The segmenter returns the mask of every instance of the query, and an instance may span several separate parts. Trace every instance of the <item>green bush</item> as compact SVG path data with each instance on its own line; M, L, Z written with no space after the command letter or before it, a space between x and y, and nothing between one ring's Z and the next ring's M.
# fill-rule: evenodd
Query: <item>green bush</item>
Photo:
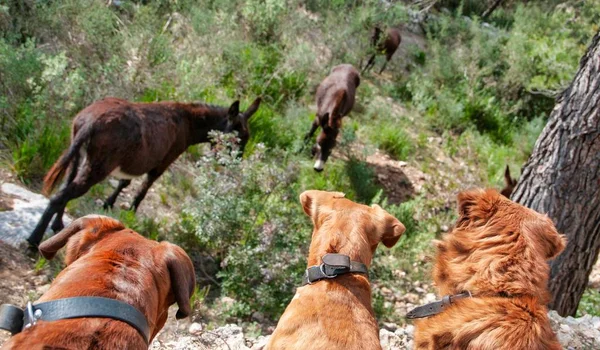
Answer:
M585 291L581 299L579 306L577 310L577 317L582 317L583 315L600 316L600 291L595 290L588 287Z
M297 200L299 194L296 182L298 169L296 164L283 161L280 153L267 151L262 147L256 147L254 154L242 161L226 150L231 145L229 138L217 136L223 150L203 159L200 167L204 170L196 179L196 186L203 189L201 196L186 205L185 215L181 218L187 228L193 228L199 245L219 261L222 270L218 274L222 293L235 298L237 305L231 312L238 317L248 316L254 311L259 310L271 318L280 314L293 294L293 288L298 284L305 265L305 257L310 235L310 223L304 216ZM246 288L251 284L258 288Z
M395 158L402 160L406 160L413 150L412 140L404 130L392 124L384 124L379 131L379 133L373 135L372 140L379 148L387 152Z

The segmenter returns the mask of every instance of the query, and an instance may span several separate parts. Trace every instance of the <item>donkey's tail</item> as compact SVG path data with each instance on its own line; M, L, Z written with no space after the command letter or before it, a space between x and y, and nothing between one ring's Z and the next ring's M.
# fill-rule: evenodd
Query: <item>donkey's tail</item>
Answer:
M89 139L91 128L84 126L74 137L69 147L54 164L44 178L44 184L42 193L47 196L50 195L60 180L63 178L66 171L69 167L69 165L76 166L78 164L71 164L85 142Z

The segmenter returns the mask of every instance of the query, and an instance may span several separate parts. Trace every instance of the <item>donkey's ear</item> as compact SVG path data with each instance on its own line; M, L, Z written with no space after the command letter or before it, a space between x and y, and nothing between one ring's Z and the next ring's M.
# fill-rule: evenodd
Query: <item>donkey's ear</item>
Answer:
M259 97L254 100L254 101L246 110L244 113L244 118L247 120L249 120L252 116L258 109L260 105L261 101L261 97Z
M39 249L42 256L49 260L54 258L55 254L69 242L71 242L64 262L68 265L84 254L92 246L107 233L124 229L124 225L120 222L112 218L98 215L89 215L80 218L74 221L54 236L40 244Z
M228 117L230 121L236 121L239 116L239 107L240 103L239 100L235 100L237 101L233 102L228 111Z

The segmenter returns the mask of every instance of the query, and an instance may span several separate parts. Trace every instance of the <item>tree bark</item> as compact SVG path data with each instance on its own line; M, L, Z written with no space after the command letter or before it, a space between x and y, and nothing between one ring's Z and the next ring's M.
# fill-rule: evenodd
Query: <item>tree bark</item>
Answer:
M492 13L504 0L495 0L493 4L482 14L482 19L487 19Z
M512 196L513 200L542 213L546 213L554 222L559 232L567 236L568 242L564 251L551 264L551 278L548 286L554 297L549 306L563 316L575 314L582 295L587 285L589 275L600 250L600 31L593 39L588 51L581 60L579 69L572 83L559 97L547 124L538 139L532 154L524 167L522 175Z

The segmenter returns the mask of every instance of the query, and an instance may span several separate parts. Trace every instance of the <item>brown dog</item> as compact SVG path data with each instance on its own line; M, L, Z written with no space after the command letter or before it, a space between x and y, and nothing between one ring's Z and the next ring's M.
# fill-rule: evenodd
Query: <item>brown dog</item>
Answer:
M323 170L324 166L336 143L337 136L342 125L341 121L344 116L348 115L354 106L356 90L360 83L360 74L351 64L341 64L332 69L330 75L325 78L318 87L316 95L316 101L318 110L310 130L305 136L305 143L309 141L319 126L321 127L321 133L317 136L317 141L312 150L313 155L316 159L314 170L319 172Z
M368 278L363 274L347 273L331 279L325 279L300 287L279 321L276 329L271 338L267 349L340 349L349 350L380 349L379 332L371 304L371 291ZM377 245L381 242L387 247L393 247L406 229L402 223L377 205L371 207L355 203L345 198L343 193L310 190L301 194L300 198L304 211L312 220L314 225L307 266L319 265L323 256L328 253L337 253L347 255L352 260L369 266Z
M54 280L49 289L37 302L42 302L71 297L91 296L115 299L127 303L143 313L150 327L150 342L164 325L168 315L168 307L176 301L179 309L176 315L178 319L187 317L191 313L190 298L195 288L195 273L191 260L181 247L165 242L160 243L145 238L133 231L124 227L120 222L108 217L91 215L76 220L59 233L39 246L41 254L48 259L52 259L58 250L67 245L65 262L67 266ZM109 318L76 318L48 322L42 321L14 336L3 347L9 349L146 349L148 345L136 329L124 322Z
M554 224L548 217L511 201L494 190L471 190L459 194L458 199L459 218L453 231L437 242L437 254L433 277L441 295L455 295L469 290L473 296L457 300L443 308L441 313L416 322L415 349L537 350L562 349L548 322L546 305L550 298L547 286L549 271L547 260L557 256L564 248L565 238L556 231Z

